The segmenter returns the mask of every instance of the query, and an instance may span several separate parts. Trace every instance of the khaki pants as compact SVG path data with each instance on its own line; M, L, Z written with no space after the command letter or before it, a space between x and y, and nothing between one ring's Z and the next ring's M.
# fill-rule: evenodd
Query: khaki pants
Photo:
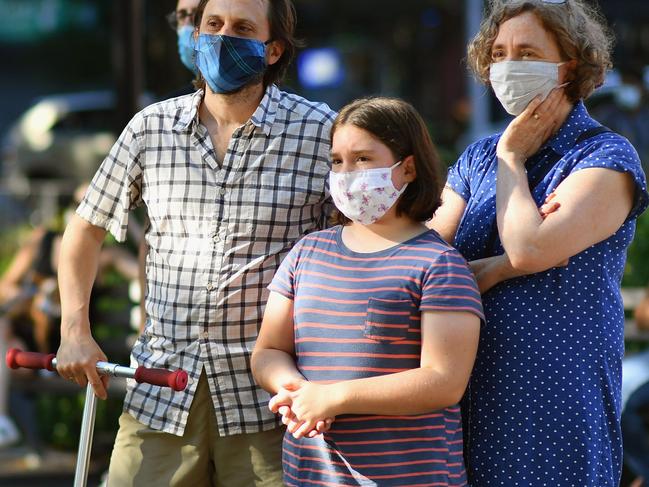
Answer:
M258 433L229 436L219 436L216 418L204 372L200 378L196 393L190 411L184 435L180 437L151 429L135 420L131 415L124 413L119 420L120 427L116 439L111 459L107 487L183 486L200 487L204 486L225 487L269 487L282 486L281 454L283 431L279 429Z

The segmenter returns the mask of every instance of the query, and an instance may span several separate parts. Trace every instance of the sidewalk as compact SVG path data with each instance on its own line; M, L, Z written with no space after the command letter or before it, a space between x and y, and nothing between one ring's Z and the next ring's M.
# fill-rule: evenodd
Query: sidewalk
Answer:
M76 465L76 452L68 452L51 449L47 449L39 456L27 447L19 446L12 448L7 448L0 450L0 486L13 487L17 486L26 487L35 487L40 486L45 487L72 486ZM91 459L88 487L97 487L103 470L107 464L107 458L95 458Z

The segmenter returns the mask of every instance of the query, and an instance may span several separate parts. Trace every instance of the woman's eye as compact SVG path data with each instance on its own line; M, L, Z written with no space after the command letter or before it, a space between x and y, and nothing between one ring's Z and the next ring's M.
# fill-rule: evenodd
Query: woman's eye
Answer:
M368 161L368 158L365 156L358 156L356 159L357 162L364 162Z
M494 51L492 54L492 59L494 60L502 58L504 54L503 53L502 51Z
M332 161L332 165L337 165L342 164L342 161L339 159L333 159Z

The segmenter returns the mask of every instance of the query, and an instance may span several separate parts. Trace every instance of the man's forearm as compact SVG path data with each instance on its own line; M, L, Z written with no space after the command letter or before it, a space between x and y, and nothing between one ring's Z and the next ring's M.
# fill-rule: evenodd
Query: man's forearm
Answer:
M58 275L61 303L61 336L88 331L88 317L90 296L93 284L96 277L101 247L106 232L102 229L91 225L75 215L66 229L62 240L60 252Z

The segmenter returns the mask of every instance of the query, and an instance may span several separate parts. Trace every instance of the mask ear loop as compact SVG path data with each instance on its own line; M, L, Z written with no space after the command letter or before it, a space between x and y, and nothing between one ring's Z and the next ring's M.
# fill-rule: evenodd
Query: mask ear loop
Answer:
M571 84L571 81L567 81L563 83L559 85L558 85L556 89L559 89L564 88ZM571 61L564 61L562 62L557 64L557 69L561 67L561 66L570 62Z

